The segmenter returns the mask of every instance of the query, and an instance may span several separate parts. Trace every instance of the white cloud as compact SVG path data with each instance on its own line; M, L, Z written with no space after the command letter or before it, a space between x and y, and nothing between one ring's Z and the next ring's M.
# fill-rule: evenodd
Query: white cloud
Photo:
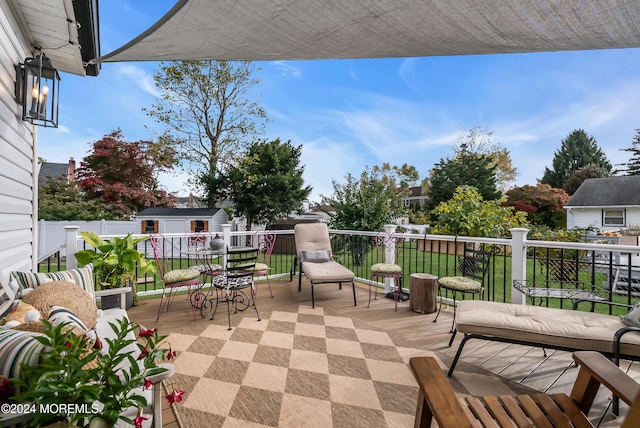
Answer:
M161 94L160 90L157 89L154 83L153 78L147 71L139 67L129 64L119 65L119 72L125 76L132 79L138 87L140 87L143 91L148 93L155 97L159 97Z
M297 78L303 76L300 68L292 66L289 61L272 61L271 64L277 68L283 76L292 76Z

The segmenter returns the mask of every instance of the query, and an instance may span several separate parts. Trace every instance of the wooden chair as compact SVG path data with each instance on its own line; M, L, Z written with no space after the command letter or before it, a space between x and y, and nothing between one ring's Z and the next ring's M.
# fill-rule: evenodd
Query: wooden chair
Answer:
M551 394L537 393L531 395L466 397L457 397L441 367L433 357L414 357L410 359L410 366L419 385L419 391L415 422L415 427L425 428L431 426L432 419L436 420L438 426L447 428L496 426L501 427L593 427L587 417L599 387L603 385L631 407L621 425L622 428L637 427L640 420L640 385L603 355L593 351L581 351L573 354L573 358L580 367L578 375L570 394L558 393Z

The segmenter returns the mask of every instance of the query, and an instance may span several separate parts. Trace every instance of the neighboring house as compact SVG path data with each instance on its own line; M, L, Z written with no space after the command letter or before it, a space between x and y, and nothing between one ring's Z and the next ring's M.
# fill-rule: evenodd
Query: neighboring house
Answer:
M192 195L186 197L176 197L174 205L175 205L175 208L205 208L206 206L202 198Z
M567 211L567 229L590 227L601 228L605 230L616 230L627 227L640 225L640 176L623 176L619 177L595 178L585 180L564 207Z
M71 157L68 163L61 163L43 162L40 166L38 174L38 180L39 184L45 184L51 180L65 179L69 183L73 183L76 179L76 161Z
M329 222L331 218L331 215L335 215L336 211L332 206L328 205L317 205L309 208L309 210L300 216L295 216L296 218L309 219L313 219L317 218L324 222Z
M149 208L140 212L136 217L140 224L140 233L183 233L207 231L218 232L222 230L221 225L229 222L227 214L222 209L216 208Z
M414 186L409 188L409 192L410 192L408 197L404 198L403 202L405 207L409 208L418 205L423 208L425 204L427 199L426 195L422 193L422 186Z
M21 119L22 109L15 96L16 66L29 58L37 57L39 46L56 69L62 73L60 92L64 94L64 72L82 76L97 76L100 66L85 64L91 59L100 55L99 42L97 1L49 0L45 2L33 0L0 1L0 127L2 131L0 135L0 281L4 283L12 270L27 271L36 269L37 259L37 211L38 155L37 126Z

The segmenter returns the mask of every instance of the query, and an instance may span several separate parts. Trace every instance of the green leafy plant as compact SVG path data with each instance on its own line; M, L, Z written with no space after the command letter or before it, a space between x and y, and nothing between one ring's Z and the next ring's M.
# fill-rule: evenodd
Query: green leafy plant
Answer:
M516 212L510 207L502 207L499 202L494 200L486 201L474 186L460 186L455 190L454 195L449 201L441 202L432 212L432 216L435 222L431 233L449 235L459 235L475 237L499 237L508 236L510 228L527 226L526 214L522 212Z
M81 236L93 249L81 250L74 255L80 267L92 263L96 277L102 288L113 288L122 287L124 282L135 278L136 268L140 268L139 274L154 273L158 270L155 260L148 260L143 252L136 250L137 244L148 239L147 236L135 238L130 233L123 237L113 237L108 240L102 238L94 232L82 232Z
M63 323L55 326L43 319L45 334L34 338L47 347L41 356L42 362L37 365L22 365L22 377L11 379L20 392L11 398L17 402L32 403L37 410L49 409L51 412L41 411L34 412L34 417L30 422L30 426L40 426L59 421L75 425L112 426L120 419L139 428L147 418L141 412L148 404L146 398L138 393L140 389L149 389L152 385L150 378L168 371L159 364L174 357L176 353L170 349L163 349L158 346L167 337L158 335L157 330L149 330L132 325L126 317L110 325L115 334L114 339L105 339L109 349L103 353L101 341L92 341L85 335L77 335ZM183 391L175 391L165 397L170 404L181 400ZM134 420L121 414L122 410L131 407L140 409ZM136 345L140 351L137 358L131 351ZM137 327L139 340L132 334Z

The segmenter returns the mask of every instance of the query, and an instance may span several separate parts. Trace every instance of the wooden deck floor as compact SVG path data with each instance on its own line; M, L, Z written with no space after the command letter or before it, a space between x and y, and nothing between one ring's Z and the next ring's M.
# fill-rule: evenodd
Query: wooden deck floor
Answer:
M315 303L346 316L357 318L428 346L433 350L454 356L460 340L459 336L450 349L448 345L453 312L447 308L443 310L437 323L432 322L436 314L420 314L409 310L409 302L399 302L398 311L394 311L394 302L379 293L377 300L372 300L371 307L367 307L368 289L366 285L357 284L356 291L358 306L354 307L350 285L340 290L333 284L315 285ZM573 365L570 353L550 350L544 351L540 348L476 340L467 342L462 360L537 390L545 392L569 392L577 373ZM178 296L168 312L163 313L158 323L156 317L159 302L158 298L140 299L141 304L128 310L131 319L149 328L157 327L161 334L194 322L207 322L200 319L194 321L191 310L186 297ZM296 304L311 304L310 285L303 279L302 293L297 291L297 279L291 282L287 280L271 282L274 297L270 298L266 282L259 284L257 307L262 312ZM597 412L607 415L602 426L614 427L619 425L606 410L610 401L610 395L601 392L592 413ZM640 382L640 364L625 362L620 365ZM167 408L164 413L164 427L178 427L173 411Z

